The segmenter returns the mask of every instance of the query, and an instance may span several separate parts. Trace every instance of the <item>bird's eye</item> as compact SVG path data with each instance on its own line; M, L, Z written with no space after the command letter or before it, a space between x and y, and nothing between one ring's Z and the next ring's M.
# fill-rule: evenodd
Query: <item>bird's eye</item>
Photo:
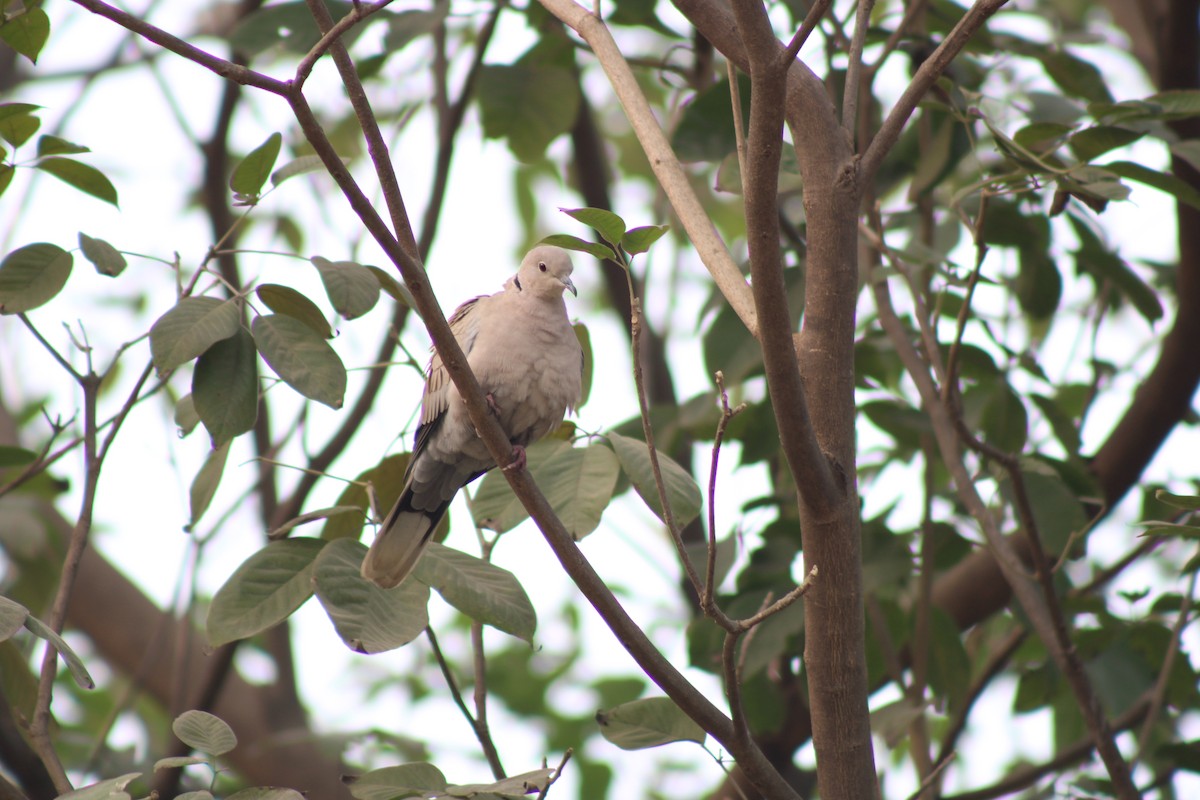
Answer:
M547 266L545 262L539 262L539 268L541 272L546 272L547 270Z

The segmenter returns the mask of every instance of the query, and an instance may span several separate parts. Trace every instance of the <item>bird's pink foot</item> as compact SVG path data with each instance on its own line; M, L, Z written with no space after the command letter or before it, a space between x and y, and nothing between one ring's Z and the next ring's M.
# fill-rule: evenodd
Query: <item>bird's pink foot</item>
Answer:
M527 462L526 450L523 446L514 444L512 452L512 460L504 469L507 471L519 471L525 469Z
M485 398L488 408L494 415L498 417L501 415L502 411L500 407L496 402L492 393L489 392L485 394Z

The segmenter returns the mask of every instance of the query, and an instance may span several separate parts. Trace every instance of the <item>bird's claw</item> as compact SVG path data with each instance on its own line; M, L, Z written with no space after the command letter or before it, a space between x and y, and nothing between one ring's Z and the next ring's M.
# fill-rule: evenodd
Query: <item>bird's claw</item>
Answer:
M489 409L495 416L500 417L502 412L501 408L497 403L492 393L489 392L485 394L485 400Z
M527 462L526 449L520 445L513 445L512 456L512 461L502 469L506 471L515 472L525 469Z

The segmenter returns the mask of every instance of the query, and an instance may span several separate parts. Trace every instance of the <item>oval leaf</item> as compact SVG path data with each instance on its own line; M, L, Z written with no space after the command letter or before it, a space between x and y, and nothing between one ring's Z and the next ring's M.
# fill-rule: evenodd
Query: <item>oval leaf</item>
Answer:
M627 750L644 749L678 741L690 741L703 744L707 735L700 726L684 714L669 697L654 697L637 700L619 705L609 710L597 712L596 718L604 738L621 748Z
M271 134L261 145L249 153L236 167L230 180L230 186L239 202L255 203L271 172L280 151L282 138L279 132Z
M606 259L618 264L622 263L613 250L605 244L588 241L568 234L554 234L541 239L538 244L547 244L570 250L588 253L599 259Z
M620 245L627 229L625 221L618 215L605 209L587 207L574 209L560 208L559 210L576 220L596 230L604 240L615 248Z
M206 511L219 485L228 456L228 442L212 450L191 484L189 492L190 508L190 527L194 527Z
M198 357L217 342L233 336L240 327L238 303L236 299L223 300L207 297L189 297L181 300L155 322L150 331L151 354L156 369L160 375Z
M99 782L58 796L57 800L129 800L130 795L122 790L129 784L143 775L135 772Z
M346 319L355 319L370 311L378 302L381 288L379 280L367 267L350 261L332 262L320 256L314 256L309 260L317 268L328 297L337 312Z
M647 446L644 442L611 432L607 437L611 443L622 468L633 484L636 491L660 519L665 519L660 501ZM701 492L694 478L675 461L659 451L657 456L668 500L677 523L682 528L698 516L702 503Z
M22 605L8 598L0 596L0 641L6 640L24 627L29 614L28 610Z
M50 21L46 12L39 5L31 5L6 18L0 26L0 38L14 50L36 64L38 56L50 34ZM22 9L23 5L16 5L17 9Z
M51 643L63 658L72 676L78 685L86 689L93 689L95 684L79 656L73 651L62 637L51 628L36 617L29 615L25 621L25 627L35 635L46 640Z
M193 765L208 763L208 758L197 756L179 756L162 758L155 762L154 769L156 771L163 769L180 768Z
M73 262L72 255L56 245L45 243L36 243L19 248L8 254L0 264L0 315L25 312L43 305L59 293L64 286L70 274Z
M252 428L257 418L258 400L257 355L253 338L245 329L239 326L235 335L212 345L197 361L192 378L192 393L194 409L210 434L214 448L220 446Z
M417 563L414 574L418 580L437 590L446 601L469 617L530 643L536 628L536 613L526 593L512 573L488 562L436 542L431 542L424 556Z
M228 796L226 800L305 800L305 796L296 790L282 787L249 787Z
M427 607L429 595L428 585L411 579L390 590L381 589L361 576L360 569L367 547L356 541L344 538L328 543L316 559L313 581L317 596L344 642L354 651L367 654L387 651L402 646L420 635L428 623Z
M94 265L98 273L111 277L115 277L121 274L127 266L127 261L118 250L105 240L93 238L81 232L78 235L80 247L86 259Z
M283 621L304 603L313 593L312 583L315 560L325 543L311 538L296 538L272 542L251 556L237 568L213 598L207 617L206 630L210 644L214 647L253 636Z
M500 533L510 530L529 516L513 492L502 472L494 469L485 475L471 501L470 508L476 525ZM541 488L541 479L544 473L543 465L555 454L570 447L569 443L556 439L546 439L531 445L527 448L527 467L535 481Z
M418 762L372 770L360 776L349 784L349 791L356 800L392 800L397 797L434 795L444 792L448 785L445 777L437 767L430 763Z
M183 743L200 752L215 756L232 751L237 745L237 739L231 727L217 716L207 712L196 710L189 710L176 717L172 724L172 730Z
M304 396L336 409L342 406L347 380L345 367L334 350L306 324L290 316L277 314L260 316L251 324L254 340L265 361L279 377Z
M305 155L288 162L271 174L271 182L273 186L277 186L286 180L296 176L324 169L324 163L319 155Z
M668 225L660 226L644 226L632 229L625 233L621 240L621 246L628 253L633 255L647 252L651 245L664 235L669 229Z
M58 157L43 158L34 166L83 192L113 205L118 206L118 197L116 189L106 176L96 168L73 159Z
M262 284L255 289L256 295L274 312L291 316L305 323L324 339L333 339L333 331L321 310L307 297L293 288L276 284Z

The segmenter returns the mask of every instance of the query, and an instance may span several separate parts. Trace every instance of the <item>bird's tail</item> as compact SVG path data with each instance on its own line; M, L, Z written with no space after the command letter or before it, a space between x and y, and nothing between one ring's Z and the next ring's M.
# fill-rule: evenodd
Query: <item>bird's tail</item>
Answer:
M410 487L406 486L382 525L361 566L361 572L364 578L383 588L391 588L398 585L412 572L448 507L449 502L433 510L421 510L413 506L413 494Z

